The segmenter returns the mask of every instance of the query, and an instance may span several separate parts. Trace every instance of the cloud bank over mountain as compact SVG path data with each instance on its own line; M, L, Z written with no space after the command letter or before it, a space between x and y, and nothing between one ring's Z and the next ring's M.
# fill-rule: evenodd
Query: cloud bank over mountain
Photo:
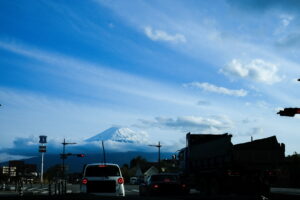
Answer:
M66 142L75 142L76 144L66 146L66 153L81 153L85 154L94 153L102 153L102 142L103 140L106 151L115 152L125 152L129 151L148 152L152 152L157 150L149 145L149 136L146 132L140 131L141 132L134 131L129 128L119 127L112 127L94 136L87 139L78 139L74 138L70 139L66 139ZM21 137L15 138L13 147L9 148L4 148L0 149L0 162L16 159L25 159L31 157L39 156L38 149L39 144L39 140L37 136L31 136L27 137ZM59 139L49 139L47 145L47 154L57 154L62 153L62 144L63 138ZM165 145L164 151L174 151L171 145Z

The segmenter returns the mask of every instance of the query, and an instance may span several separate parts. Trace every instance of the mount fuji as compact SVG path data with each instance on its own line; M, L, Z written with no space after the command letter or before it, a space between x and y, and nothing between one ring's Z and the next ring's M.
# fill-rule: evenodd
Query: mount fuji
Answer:
M76 172L81 171L85 163L103 162L103 154L100 141L105 141L106 157L107 161L121 165L130 163L130 160L138 156L141 156L151 162L155 162L157 159L157 149L149 146L149 135L143 131L136 131L123 127L112 127L100 133L88 138L81 142L80 141L75 145L71 145L67 147L67 152L74 153L72 154L82 153L86 155L84 158L70 157L66 161L68 166L70 166L70 172ZM37 156L37 146L34 138L25 139L21 141L26 139L26 143L22 143L23 145L16 146L12 148L3 149L1 153L5 153L13 155L23 155L31 158L23 159L26 163L39 165L40 161L40 156ZM47 152L45 155L45 170L51 166L61 163L60 155L61 151L60 141L54 140L50 140L47 144ZM161 153L161 159L170 158L174 151L170 151L165 147ZM7 162L3 161L0 165L7 165Z
M138 144L145 144L149 143L149 136L146 132L140 131L142 132L137 132L132 130L128 128L122 127L112 127L96 135L85 140L85 142L89 142L106 141L110 141L123 143Z

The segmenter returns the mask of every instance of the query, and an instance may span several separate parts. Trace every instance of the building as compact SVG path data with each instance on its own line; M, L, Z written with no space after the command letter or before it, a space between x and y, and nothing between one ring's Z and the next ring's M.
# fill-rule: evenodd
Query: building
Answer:
M15 177L17 173L17 171L16 173L17 169L16 167L2 166L0 169L0 174L6 176Z
M37 166L34 164L24 164L26 163L24 161L14 160L8 162L8 166L4 166L0 167L0 174L1 176L5 176L13 178L23 177L30 178L35 177L38 175L37 170Z

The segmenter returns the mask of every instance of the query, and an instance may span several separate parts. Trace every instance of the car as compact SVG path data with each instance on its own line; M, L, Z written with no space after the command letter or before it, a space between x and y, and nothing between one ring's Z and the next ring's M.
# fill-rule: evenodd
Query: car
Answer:
M117 164L107 163L94 163L90 164L87 164L84 168L83 173L83 177L81 181L81 184L80 189L81 193L86 193L99 195L106 196L125 196L124 179L121 172L120 168Z
M189 189L187 185L181 181L180 176L177 174L155 174L150 176L149 176L145 182L139 185L139 192L140 196L150 195L148 196L162 194L178 195L187 194L189 193Z
M138 183L138 178L136 177L131 177L130 180L130 184L134 185Z

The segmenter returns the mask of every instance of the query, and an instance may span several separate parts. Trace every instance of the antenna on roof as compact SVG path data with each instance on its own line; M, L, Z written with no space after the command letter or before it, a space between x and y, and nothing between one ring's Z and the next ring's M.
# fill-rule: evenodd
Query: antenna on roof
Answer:
M106 164L106 156L105 151L104 142L102 139L102 144L103 158L103 163Z

